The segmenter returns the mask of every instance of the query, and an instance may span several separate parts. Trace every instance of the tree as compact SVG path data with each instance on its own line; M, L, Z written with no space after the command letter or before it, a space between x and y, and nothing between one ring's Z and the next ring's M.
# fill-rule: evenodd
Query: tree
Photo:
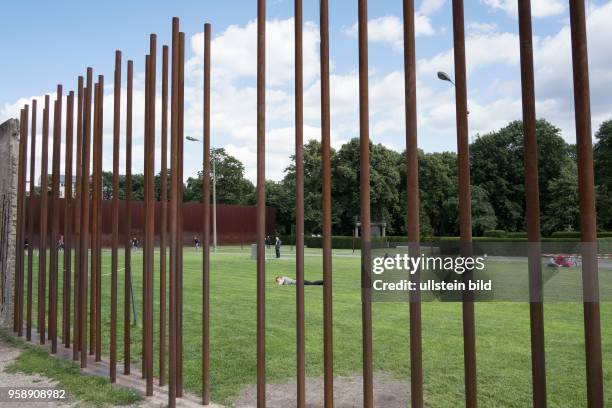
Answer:
M472 231L474 235L482 236L485 231L495 229L497 225L497 219L493 208L489 200L489 196L486 190L479 186L472 186L471 193L472 215Z
M131 199L134 201L144 201L144 174L132 174L132 194Z
M457 165L457 155L452 152L436 153L421 153L419 159L419 185L422 215L427 219L430 226L432 235L455 235L459 233L457 221L458 214Z
M291 190L287 188L283 181L279 182L268 180L266 182L266 205L276 209L276 228L279 233L284 234L290 234L292 231L291 226L294 222L295 196Z
M579 228L579 220L577 166L575 162L568 159L564 161L564 165L561 170L561 174L557 178L548 181L548 189L551 195L551 199L543 203L544 209L542 216L542 231L547 235L556 231Z
M472 184L480 186L485 189L497 218L498 228L510 231L524 230L525 208L524 175L523 140L523 127L521 121L515 121L498 131L479 137L471 146L471 166ZM546 203L554 199L550 190L550 181L559 177L563 166L571 156L571 149L563 139L559 129L544 120L537 120L536 129L538 145L540 201Z
M213 148L211 151L211 162L215 161L216 181L216 195L217 203L222 204L252 204L254 201L254 195L255 187L250 181L244 178L244 165L236 158L226 153L225 148ZM202 183L203 171L199 171L196 177L192 177L188 178L185 190L185 200L199 202L202 200ZM212 188L212 179L211 181L211 190Z
M353 229L354 222L359 219L360 211L360 155L359 138L354 138L340 148L332 161L332 191L333 209L335 213L335 232L350 236ZM370 142L370 182L371 192L370 197L372 221L385 221L388 225L388 233L393 235L395 228L395 222L399 208L399 191L400 173L397 165L401 158L400 154L380 144L375 145Z
M315 140L311 140L304 145L304 226L306 234L320 234L322 230L322 178L321 143ZM290 197L292 197L291 212L288 222L295 223L295 157L293 154L291 158L291 163L285 170L285 175L283 179L283 185ZM333 160L336 154L335 150L331 149L330 155ZM332 219L334 219L336 209L332 207Z
M595 177L595 182L597 186L597 216L598 226L603 229L612 229L612 119L602 123L595 136L597 139L593 153Z

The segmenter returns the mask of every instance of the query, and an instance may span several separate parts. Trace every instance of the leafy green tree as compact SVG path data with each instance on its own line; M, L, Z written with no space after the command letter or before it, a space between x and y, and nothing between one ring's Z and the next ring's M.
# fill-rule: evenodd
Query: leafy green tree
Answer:
M279 233L284 234L290 234L292 231L291 226L294 222L295 196L292 190L288 189L286 185L283 181L278 182L267 180L266 183L266 205L275 208L276 212L276 228Z
M523 127L521 121L515 121L498 131L479 137L471 146L471 166L472 184L480 186L485 189L497 218L498 228L510 231L524 230L525 209L523 142ZM544 204L556 199L550 190L551 186L550 181L558 178L564 165L571 156L571 149L563 139L559 129L544 120L538 120L536 124L536 131L538 142L540 201Z
M345 144L339 149L332 162L332 192L333 208L336 214L334 230L344 235L350 235L355 221L359 218L360 210L360 164L359 138L354 138ZM396 214L399 210L399 190L400 174L398 164L400 160L400 154L380 144L375 145L370 142L370 155L371 217L372 221L384 221L388 223L388 233L393 235L395 227L393 221L397 218Z
M144 201L144 174L132 174L132 195L131 199L134 201Z
M458 234L457 218L458 214L457 183L457 155L451 152L421 153L419 159L419 180L421 207L423 215L429 222L432 235L454 235Z
M217 203L224 204L249 204L253 203L254 193L255 187L250 181L244 178L244 165L236 158L228 154L224 148L213 148L211 151L211 160L215 162L216 180L216 193ZM185 200L198 202L202 200L202 183L203 171L199 171L197 177L191 177L187 179L187 184L185 190Z
M565 160L559 177L548 181L548 188L552 198L543 203L544 209L542 216L542 227L543 233L547 235L553 232L570 229L579 229L579 211L577 177L577 166L575 162L571 160Z
M322 230L322 183L321 152L321 143L315 140L311 140L304 145L304 221L306 234L320 234ZM283 181L283 185L290 197L292 197L290 223L295 223L295 156L291 156L291 163L285 170L285 175ZM335 150L331 149L330 155L333 161L336 154ZM332 207L332 217L334 220L336 209Z
M603 229L612 229L612 119L602 123L595 136L597 140L593 153L595 177L595 182L597 186L597 214L598 226Z
M497 223L497 219L493 207L490 202L488 193L484 188L477 186L472 186L471 193L472 215L472 223L473 235L482 236L484 231L496 229Z

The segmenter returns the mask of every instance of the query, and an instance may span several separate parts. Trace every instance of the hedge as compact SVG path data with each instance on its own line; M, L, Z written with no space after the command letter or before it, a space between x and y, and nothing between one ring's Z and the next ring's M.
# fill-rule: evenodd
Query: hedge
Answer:
M574 238L579 239L580 237L580 231L559 231L551 234L552 239L553 238ZM611 238L612 236L612 232L604 231L597 233L598 238Z
M486 237L506 237L507 235L506 231L504 230L486 230L488 231L484 231L483 236Z
M361 249L361 239L350 236L332 236L332 249ZM499 243L500 245L506 243L527 243L528 239L518 236L511 237L473 237L473 242L477 244L482 243ZM570 243L578 243L579 239L566 237L560 237L558 238L542 238L541 241L547 247L555 247L551 244L559 244L558 248L565 247ZM407 236L388 236L386 237L372 237L372 244L395 243L408 243ZM451 237L422 237L420 242L436 244L455 243L459 243L459 237L449 236ZM304 241L307 248L322 248L322 237L305 236ZM283 245L295 245L294 237L285 235L280 237Z
M508 232L506 236L510 238L527 238L527 233L525 232Z

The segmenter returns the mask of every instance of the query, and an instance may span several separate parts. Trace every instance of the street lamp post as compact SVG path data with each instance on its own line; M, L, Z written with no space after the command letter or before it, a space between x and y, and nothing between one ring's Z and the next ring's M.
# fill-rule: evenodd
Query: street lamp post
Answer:
M438 79L451 83L455 88L455 83L447 73L443 71L438 71L437 74ZM467 114L469 115L469 110L467 110Z
M217 227L216 204L216 172L215 161L213 157L212 162L212 167L213 191L212 209L213 215L213 249L216 253L217 249ZM200 139L195 138L191 136L185 136L186 140L194 142L201 142ZM202 176L207 176L206 174Z

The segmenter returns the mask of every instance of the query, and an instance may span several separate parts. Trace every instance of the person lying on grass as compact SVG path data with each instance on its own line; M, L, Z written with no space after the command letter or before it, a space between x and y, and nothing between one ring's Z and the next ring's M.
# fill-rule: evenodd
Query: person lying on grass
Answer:
M275 278L275 282L279 285L296 285L297 281L294 279L289 278L284 276L278 276ZM323 280L312 281L304 280L304 285L315 285L322 286L323 284Z

